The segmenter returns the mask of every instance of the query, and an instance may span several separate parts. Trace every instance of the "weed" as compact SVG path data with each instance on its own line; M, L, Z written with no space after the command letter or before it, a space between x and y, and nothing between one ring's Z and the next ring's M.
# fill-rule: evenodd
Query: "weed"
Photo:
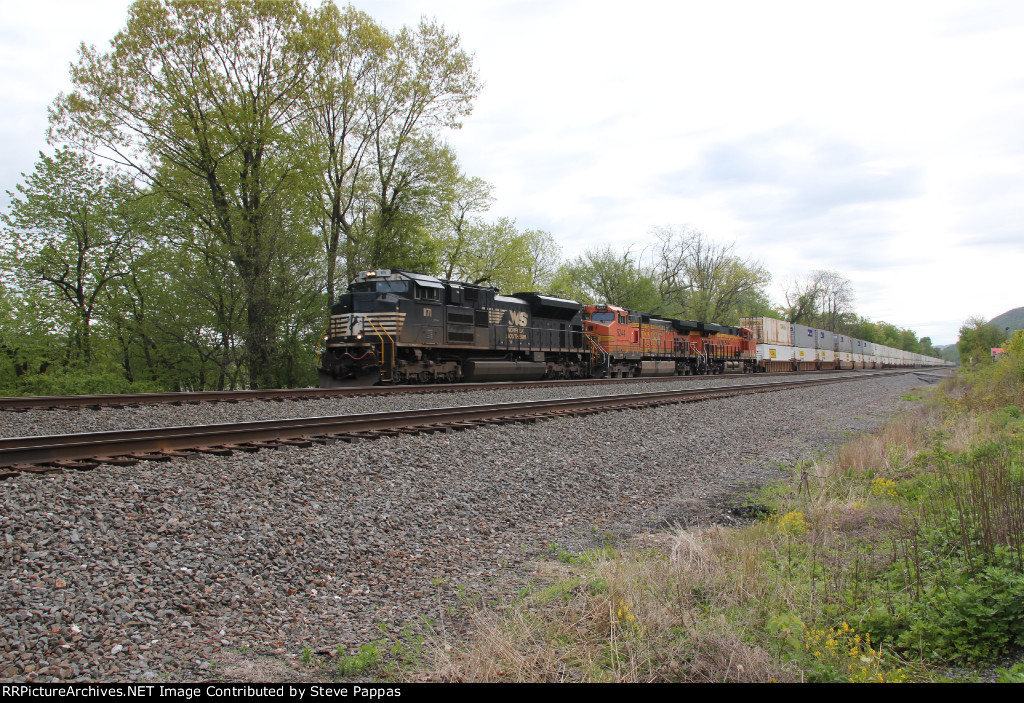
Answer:
M339 646L338 651L339 658L336 666L337 674L342 677L351 677L364 675L378 668L381 663L381 649L375 644L368 643L360 646L358 652L351 656L344 656L344 649Z

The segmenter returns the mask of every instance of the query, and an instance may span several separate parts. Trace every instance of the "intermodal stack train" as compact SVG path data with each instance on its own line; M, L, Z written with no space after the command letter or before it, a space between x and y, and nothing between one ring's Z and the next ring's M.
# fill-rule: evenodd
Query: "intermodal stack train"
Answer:
M765 318L744 318L738 326L666 318L609 304L591 305L537 293L500 294L498 289L396 269L361 271L333 305L320 350L319 372L321 387L353 385L472 382L582 378L613 378L825 369L882 368L946 364L940 360L893 350L828 332Z

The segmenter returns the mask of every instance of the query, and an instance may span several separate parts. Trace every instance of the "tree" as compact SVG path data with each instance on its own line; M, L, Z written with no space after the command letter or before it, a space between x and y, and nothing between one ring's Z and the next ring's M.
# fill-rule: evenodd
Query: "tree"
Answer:
M519 231L514 220L501 217L496 223L485 223L476 219L461 229L458 248L447 248L442 250L442 258L451 257L447 278L451 279L485 283L508 293L540 290L545 288L552 271L552 260L557 257L557 246L550 234L537 230Z
M439 237L441 264L443 277L449 280L464 279L468 277L467 269L476 236L486 225L481 218L473 213L485 212L493 202L491 185L479 178L473 178L460 174L453 184L441 205L439 220L441 225Z
M35 169L14 192L7 192L11 199L10 212L2 217L7 237L4 246L5 270L19 272L19 290L29 296L39 283L49 288L60 302L66 321L58 324L66 329L72 352L69 361L81 361L85 366L93 361L93 328L109 287L120 285L129 274L138 232L133 207L137 194L131 181L115 173L101 170L87 157L63 148L52 157L41 154Z
M326 254L328 300L335 300L335 282L338 259L353 234L358 200L366 197L368 184L365 174L369 146L380 126L374 109L373 77L385 71L393 48L393 39L367 15L349 6L343 12L332 3L326 3L315 16L312 27L320 36L319 47L312 70L319 78L305 95L305 107L308 121L299 129L308 136L309 148L299 152L304 162L304 171L310 181L307 193L321 228L324 249Z
M854 292L850 281L837 272L825 270L814 270L803 280L792 280L785 291L788 321L830 330L834 332L841 329L843 321L853 316L852 304L854 297Z
M982 316L972 316L961 326L959 339L957 345L961 361L971 364L983 364L991 362L991 348L1000 346L1006 339L1005 332L997 326L989 323Z
M553 294L587 303L602 302L640 311L654 312L660 301L654 279L640 267L629 249L619 254L610 247L606 247L588 250L581 256L560 266L553 278L550 289Z
M271 384L271 321L272 211L289 207L278 202L295 175L293 129L301 99L317 79L312 70L317 47L304 32L310 16L295 0L225 0L199 3L186 0L138 0L131 6L126 28L115 36L109 54L82 45L78 62L71 70L74 92L60 95L51 110L51 140L63 140L100 154L131 170L156 191L181 203L221 241L238 273L244 298L246 322L243 332L250 383L257 386Z
M366 116L370 132L365 155L367 166L360 190L361 200L352 211L357 222L346 226L347 269L351 276L360 268L401 266L431 273L438 266L437 250L429 227L438 221L440 204L460 176L454 153L439 139L440 130L461 127L459 119L470 111L480 86L470 55L460 48L458 36L447 34L441 25L423 20L415 31L404 28L391 37L386 58L367 73L368 93L372 96Z
M715 242L700 230L690 227L661 227L654 230L656 236L654 274L661 300L659 312L704 321L738 321L740 304L744 302L766 298L764 291L772 276L759 262L739 257L734 251L734 244L722 245Z

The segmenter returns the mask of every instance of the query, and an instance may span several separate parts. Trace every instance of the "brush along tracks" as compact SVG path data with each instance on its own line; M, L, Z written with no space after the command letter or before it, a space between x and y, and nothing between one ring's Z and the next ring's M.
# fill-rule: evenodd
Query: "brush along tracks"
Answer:
M398 393L417 394L462 392L514 388L561 387L580 385L626 384L677 381L686 379L701 380L734 376L728 373L724 376L705 375L697 376L653 376L623 379L578 379L518 382L512 381L501 382L349 387L180 392L62 396L0 397L0 411L23 412L30 410L65 410L137 407L143 405L171 405L178 406L220 402L231 403L258 401L282 401L338 397L380 396ZM834 370L760 374L759 378L775 376L792 377L798 375L831 374Z
M252 452L284 446L310 446L314 443L350 442L399 435L458 431L482 425L533 422L547 418L642 408L852 381L906 373L902 371L884 371L839 377L793 379L733 386L470 406L207 425L0 439L0 480L21 474L42 474L65 470L91 470L102 464L129 465L142 461L162 461L204 454L228 455L236 451Z

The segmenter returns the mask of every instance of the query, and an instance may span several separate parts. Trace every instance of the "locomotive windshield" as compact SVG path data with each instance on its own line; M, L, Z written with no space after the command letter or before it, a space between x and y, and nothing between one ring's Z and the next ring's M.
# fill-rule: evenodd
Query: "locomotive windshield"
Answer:
M596 322L613 322L615 319L615 312L595 312L591 314L591 319Z
M373 281L354 282L350 286L350 292L366 292L389 293L408 293L409 289L409 281L397 281L377 280Z

